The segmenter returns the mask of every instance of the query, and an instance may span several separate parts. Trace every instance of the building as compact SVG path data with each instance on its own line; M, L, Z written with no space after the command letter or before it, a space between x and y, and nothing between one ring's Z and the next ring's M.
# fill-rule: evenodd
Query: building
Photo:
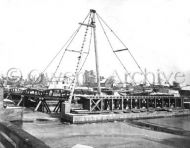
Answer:
M87 70L86 69L83 75L83 85L87 87L94 87L96 84L96 76L94 71L92 70L89 71Z

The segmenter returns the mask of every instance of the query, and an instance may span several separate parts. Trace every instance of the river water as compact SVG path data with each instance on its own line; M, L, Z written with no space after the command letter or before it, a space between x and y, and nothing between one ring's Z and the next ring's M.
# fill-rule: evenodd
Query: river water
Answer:
M161 118L151 119L141 120L144 122L153 124L160 125L165 127L169 127L183 130L188 131L190 131L190 116L183 116L179 117L173 117Z
M71 148L77 144L81 144L91 146L94 148L129 148L127 147L140 148L145 147L150 148L154 147L155 148L173 148L173 147L177 148L179 147L188 148L190 144L190 137L186 136L186 137L178 135L161 132L156 131L152 131L144 128L134 126L130 124L126 121L120 122L94 123L88 124L79 124L77 125L73 124L63 123L57 118L53 118L48 114L43 113L39 112L34 112L30 110L25 110L23 116L23 122L21 123L15 124L20 127L27 132L36 137L44 142L52 148ZM161 125L167 127L171 127L180 129L190 131L190 116L185 116L181 117L177 117L163 118L151 119L141 120L144 122Z
M91 146L94 148L129 148L127 147L140 148L145 147L150 148L154 147L155 148L168 148L179 147L188 148L190 144L190 137L186 137L167 133L148 130L143 128L136 127L129 124L125 121L121 122L95 123L89 124L80 124L78 125L63 123L58 120L54 121L37 120L29 122L23 122L20 127L32 135L38 138L43 141L48 145L53 148L71 148L77 144L81 144ZM185 116L183 117L179 117L165 118L142 120L144 121L157 124L179 128L190 131L189 120L190 122L190 116ZM27 117L32 117L32 114L28 114Z

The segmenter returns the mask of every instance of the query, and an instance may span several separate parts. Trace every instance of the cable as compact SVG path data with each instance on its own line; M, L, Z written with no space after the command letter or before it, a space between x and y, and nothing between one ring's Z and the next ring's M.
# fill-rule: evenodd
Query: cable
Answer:
M84 42L85 44L88 30L88 24L90 23L91 15L90 13L89 19L87 24L86 29L83 40L81 48L79 57L78 58L78 62L76 67L74 81L76 76L76 74L80 71L78 71L81 60L83 52L84 46ZM87 57L87 56L86 55L86 57ZM81 68L82 68L82 67L81 66ZM80 70L81 70L81 69L80 68Z
M77 67L76 65L75 73L74 77L70 86L71 87L71 91L69 99L69 102L70 104L74 93L76 82L76 77L78 74L79 68L81 61L82 56L84 48L84 44L85 44L88 31L88 29L91 17L91 12L90 15L88 22L86 26L85 34L84 35L82 44L79 57L78 58Z
M53 62L53 61L57 56L61 51L63 48L64 47L66 46L64 53L63 53L58 65L56 68L56 69L50 81L51 83L53 80L53 79L55 76L60 66L64 56L68 48L78 33L82 25L80 25L77 29L65 44L60 51L56 56L56 57L55 56L51 63ZM88 13L88 14L83 21L83 23L84 23L86 19L90 16L90 13Z
M122 44L126 49L128 49L128 51L130 55L140 70L144 76L146 76L143 71L142 69L135 58L134 57L128 48L127 47L116 34L107 24L99 15L97 12L97 15L100 19L108 28L109 30L110 28L110 30L115 36ZM149 81L147 78L147 82L151 85L152 85Z
M104 28L100 20L98 14L97 16L98 20L104 33L109 44L111 49L112 49L113 52L116 57L124 69L130 77L134 84L136 85L135 80L134 82L133 77L132 79L128 71L124 65L121 60L118 56L114 51L113 47L107 35L107 33L106 33Z
M91 27L91 32L90 37L89 46L87 54L87 56L86 56L84 61L79 71L80 72L81 71L83 67L86 62L87 59L90 52L90 48L92 39L92 29Z
M55 59L64 48L70 40L70 44L74 38L79 31L82 25L80 25L69 38L66 42L57 53L54 57L45 68L42 72L43 74L45 72ZM90 13L88 13L83 22L85 22L85 21L88 17Z

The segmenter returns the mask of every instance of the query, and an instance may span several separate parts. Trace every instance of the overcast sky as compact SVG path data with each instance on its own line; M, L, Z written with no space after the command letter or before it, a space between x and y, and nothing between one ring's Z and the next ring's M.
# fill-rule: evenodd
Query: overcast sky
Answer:
M158 69L169 72L170 71L176 71L185 72L190 70L188 63L190 54L189 55L190 43L190 0L0 0L0 73L5 74L8 69L13 67L20 68L23 73L26 73L33 69L43 70L48 63L63 45L69 37L78 26L78 23L82 21L88 13L90 9L96 9L99 15L103 18L122 40L134 55L141 67L154 72ZM118 68L117 62L113 61L113 54L107 52L106 48L108 48L102 44L98 46L101 64L100 71L102 75L106 75ZM135 64L129 62L127 66L131 72L138 69ZM97 32L97 38L103 39ZM67 65L69 68L69 64L73 61L71 58ZM92 59L88 59L88 63L92 63ZM126 52L126 59L130 59ZM90 68L87 63L87 68ZM98 41L100 44L102 41Z

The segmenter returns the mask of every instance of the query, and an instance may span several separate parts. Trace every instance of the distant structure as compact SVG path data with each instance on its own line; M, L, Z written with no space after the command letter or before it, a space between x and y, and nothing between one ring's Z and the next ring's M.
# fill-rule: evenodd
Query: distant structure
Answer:
M62 89L69 89L70 85L72 82L72 76L66 75L65 75L61 77L54 77L54 79L51 79L49 82L49 88L56 88L59 89L57 88Z
M96 76L94 71L92 70L89 71L87 70L86 69L83 75L83 85L87 87L94 87L96 84Z

